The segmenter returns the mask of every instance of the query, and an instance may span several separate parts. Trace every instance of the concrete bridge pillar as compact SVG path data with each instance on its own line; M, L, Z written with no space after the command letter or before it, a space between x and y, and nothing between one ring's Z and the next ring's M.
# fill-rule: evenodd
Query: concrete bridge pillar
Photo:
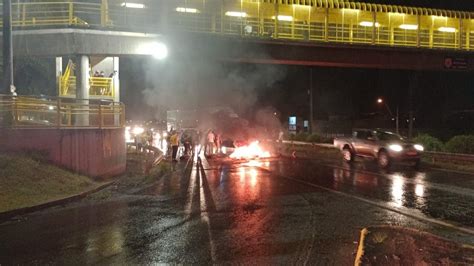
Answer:
M89 85L90 73L90 61L88 56L84 55L80 55L77 57L76 72L76 99L83 99L79 102L85 105L78 107L75 123L76 126L89 126L89 115L88 104L90 84Z

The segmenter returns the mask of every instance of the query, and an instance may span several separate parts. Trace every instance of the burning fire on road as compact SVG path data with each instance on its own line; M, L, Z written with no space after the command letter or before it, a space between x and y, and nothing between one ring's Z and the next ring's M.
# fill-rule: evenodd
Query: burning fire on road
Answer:
M260 146L258 141L254 141L248 145L237 147L235 150L229 157L235 159L246 159L263 158L267 158L271 156L270 152L266 151Z

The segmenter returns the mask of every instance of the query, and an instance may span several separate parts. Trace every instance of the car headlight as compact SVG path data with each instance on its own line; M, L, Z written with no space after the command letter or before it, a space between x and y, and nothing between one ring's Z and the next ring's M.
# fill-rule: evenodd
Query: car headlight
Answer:
M389 148L391 150L397 152L399 152L403 150L403 147L402 146L397 144L392 144L394 145L390 145Z
M414 148L419 151L424 151L424 147L422 145L416 144L415 143Z

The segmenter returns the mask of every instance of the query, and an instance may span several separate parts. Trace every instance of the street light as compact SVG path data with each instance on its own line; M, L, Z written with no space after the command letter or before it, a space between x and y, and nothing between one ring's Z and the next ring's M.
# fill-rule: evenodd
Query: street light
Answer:
M163 43L159 42L150 42L142 44L138 49L138 53L145 54L153 56L156 59L161 60L165 59L168 55L168 50L167 46Z
M396 123L396 133L399 134L399 108L397 104L396 113L396 117L395 115ZM378 98L377 101L378 104L382 104L383 103L387 109L391 117L393 117L393 114L390 108L384 101L382 98Z

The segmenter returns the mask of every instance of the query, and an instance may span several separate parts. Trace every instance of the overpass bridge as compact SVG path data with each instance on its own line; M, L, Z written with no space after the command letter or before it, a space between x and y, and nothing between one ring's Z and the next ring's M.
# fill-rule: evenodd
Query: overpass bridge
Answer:
M123 137L118 129L123 126L124 108L120 105L119 58L126 56L151 56L157 51L157 43L165 43L170 51L170 59L199 60L218 60L236 62L322 66L450 71L455 70L474 71L474 13L458 11L362 3L339 0L137 0L130 1L118 0L17 0L12 5L13 43L15 56L56 58L57 99L28 99L2 97L0 108L12 115L14 128L48 128L55 134L39 133L54 146L52 159L75 169L82 169L86 172L101 175L108 171L117 173L124 169L123 147L113 148ZM61 156L65 152L63 138L71 135L74 143L85 141L86 153L72 155L64 162ZM10 141L17 133L4 130L2 146L15 148L20 141ZM30 124L39 114L47 118L41 123ZM103 164L109 161L111 155L116 159L116 164L106 168ZM95 166L87 159L92 154L97 156ZM100 70L107 70L106 76L93 75ZM78 130L85 128L95 133L90 135ZM102 143L98 150L94 145L97 139ZM51 141L50 136L58 136L59 142ZM32 131L22 131L28 139ZM86 164L78 166L72 162Z
M241 62L377 68L439 70L458 68L465 70L474 70L474 13L458 11L363 3L338 0L184 0L177 1L157 0L92 0L46 1L20 0L14 2L12 8L13 37L15 56L57 57L58 95L81 98L93 97L120 100L118 61L120 56L137 55L148 55L153 52L155 41L167 43L173 56L187 58L198 56L214 59ZM98 64L107 58L109 62L104 62L99 66L117 74L111 77L90 77ZM62 57L74 58L75 74L66 69L67 62Z

